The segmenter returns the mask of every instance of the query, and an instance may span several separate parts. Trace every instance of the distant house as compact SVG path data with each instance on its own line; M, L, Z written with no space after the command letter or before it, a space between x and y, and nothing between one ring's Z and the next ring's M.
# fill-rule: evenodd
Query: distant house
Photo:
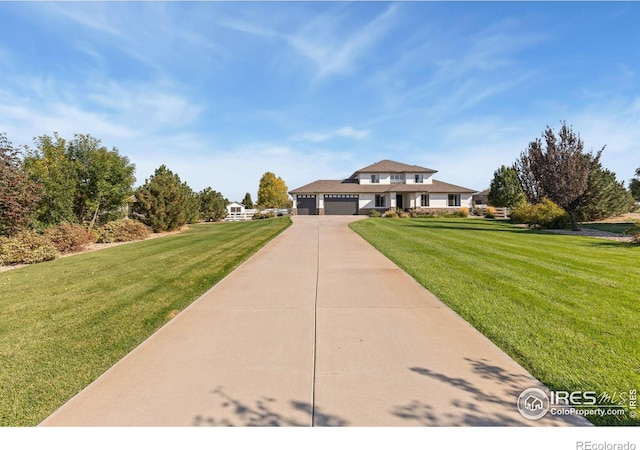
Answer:
M383 212L390 209L408 210L413 209L449 210L472 206L472 196L477 191L433 179L436 170L389 160L384 160L358 170L345 180L318 180L289 192L293 197L293 213L300 215L350 215L367 214L374 209Z
M244 205L240 203L236 202L232 202L226 205L227 215L224 219L224 221L240 221L251 220L256 211L255 209L246 209Z
M231 202L233 203L229 203L226 207L228 216L229 215L234 214L240 214L245 212L245 208L243 204L235 202Z
M490 189L488 189L475 193L472 198L473 204L475 207L482 208L486 208L488 204L488 196Z

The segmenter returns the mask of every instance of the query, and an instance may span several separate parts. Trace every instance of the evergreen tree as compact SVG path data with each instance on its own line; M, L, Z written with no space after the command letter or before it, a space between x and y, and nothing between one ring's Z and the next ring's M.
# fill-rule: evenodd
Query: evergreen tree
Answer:
M245 195L245 196L241 203L243 204L246 209L252 209L254 208L254 204L252 200L251 196L249 192L248 191Z
M581 221L589 221L608 218L629 212L633 209L635 203L631 194L624 186L622 182L617 182L615 173L603 168L599 162L590 174L588 178L588 184L586 192L581 197L580 202L576 212L577 219Z
M161 165L149 179L145 180L145 184L138 188L135 195L137 200L133 209L143 222L150 226L155 232L172 231L194 220L194 210L197 211L198 207L195 196L187 184L182 182L177 174L175 174L164 165Z
M635 172L635 177L631 179L629 185L629 189L633 197L636 201L640 202L640 168L637 168Z
M200 218L205 221L218 221L223 219L227 213L226 206L229 202L221 193L214 190L209 186L198 194Z

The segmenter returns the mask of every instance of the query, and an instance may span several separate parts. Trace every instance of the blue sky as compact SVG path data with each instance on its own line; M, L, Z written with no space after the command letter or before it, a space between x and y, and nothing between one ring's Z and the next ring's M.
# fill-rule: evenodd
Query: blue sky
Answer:
M563 119L582 135L588 150L606 146L601 162L626 182L640 164L640 3L470 2L369 2L67 2L0 2L0 127L16 145L32 144L32 137L57 132L70 139L74 133L90 133L128 157L136 164L138 185L164 163L197 191L209 185L234 201L250 191L255 200L259 178L266 171L276 172L292 189L318 179L344 178L359 168L386 158L438 169L437 179L479 190L488 187L494 170L502 164L511 164L532 139L538 138L547 125L557 129Z

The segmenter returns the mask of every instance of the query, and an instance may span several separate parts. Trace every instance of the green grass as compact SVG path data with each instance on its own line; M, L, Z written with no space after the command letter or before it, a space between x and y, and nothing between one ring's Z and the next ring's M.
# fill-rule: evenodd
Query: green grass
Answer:
M551 234L519 228L504 222L478 219L393 220L389 219L368 219L349 226L397 264L490 339L552 390L591 390L613 394L640 388L640 254L640 247L628 244L582 237ZM594 423L612 425L640 425L640 421L630 419L628 414L623 420L613 417L591 419Z
M144 340L177 313L195 300L266 243L291 224L289 217L254 222L193 225L188 231L172 236L129 244L0 273L0 426L31 426L37 424Z
M631 222L623 222L621 223L586 223L580 224L580 228L594 229L609 232L622 234L631 229L635 227L635 223Z

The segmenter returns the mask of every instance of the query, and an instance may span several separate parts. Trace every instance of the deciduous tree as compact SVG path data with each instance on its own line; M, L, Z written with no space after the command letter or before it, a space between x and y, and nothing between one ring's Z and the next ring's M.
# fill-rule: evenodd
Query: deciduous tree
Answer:
M524 193L520 185L517 172L512 166L508 167L504 165L494 172L494 176L490 186L490 190L488 196L488 201L491 206L512 208L526 200Z
M544 142L540 139L530 142L526 151L522 152L515 165L522 188L528 200L532 203L536 204L547 198L563 208L569 215L573 230L579 230L575 215L575 209L579 206L581 198L588 188L588 179L590 174L598 164L601 153L604 148L595 154L583 152L584 146L583 142L579 135L573 132L572 128L563 123L557 137L552 129L548 127L543 134Z
M262 208L287 208L289 205L288 189L283 179L270 172L266 172L262 177L259 184L258 197L258 205Z
M109 150L101 144L100 140L90 135L76 134L73 140L67 141L54 132L54 138L46 135L35 138L36 148L27 150L25 165L30 178L42 184L42 196L38 205L37 218L43 225L53 225L65 222L87 223L91 229L98 219L121 209L133 192L134 174L135 166L129 162L128 158L120 155L117 149Z
M74 212L74 207L76 188L76 171L66 152L66 140L55 133L53 137L45 135L34 138L35 148L26 147L26 155L24 159L25 169L30 179L42 186L41 198L36 207L36 218L42 225L55 225L65 222L78 222Z
M27 226L34 215L36 205L39 199L39 186L28 178L16 149L7 138L5 133L0 133L0 235L10 236L15 234Z
M100 214L107 214L121 209L133 192L134 175L135 167L126 156L121 156L116 148L109 150L101 145L101 141L90 135L76 134L74 140L68 143L67 154L74 166L76 173L76 189L74 207L74 212L79 223L89 222L89 229L93 228Z

